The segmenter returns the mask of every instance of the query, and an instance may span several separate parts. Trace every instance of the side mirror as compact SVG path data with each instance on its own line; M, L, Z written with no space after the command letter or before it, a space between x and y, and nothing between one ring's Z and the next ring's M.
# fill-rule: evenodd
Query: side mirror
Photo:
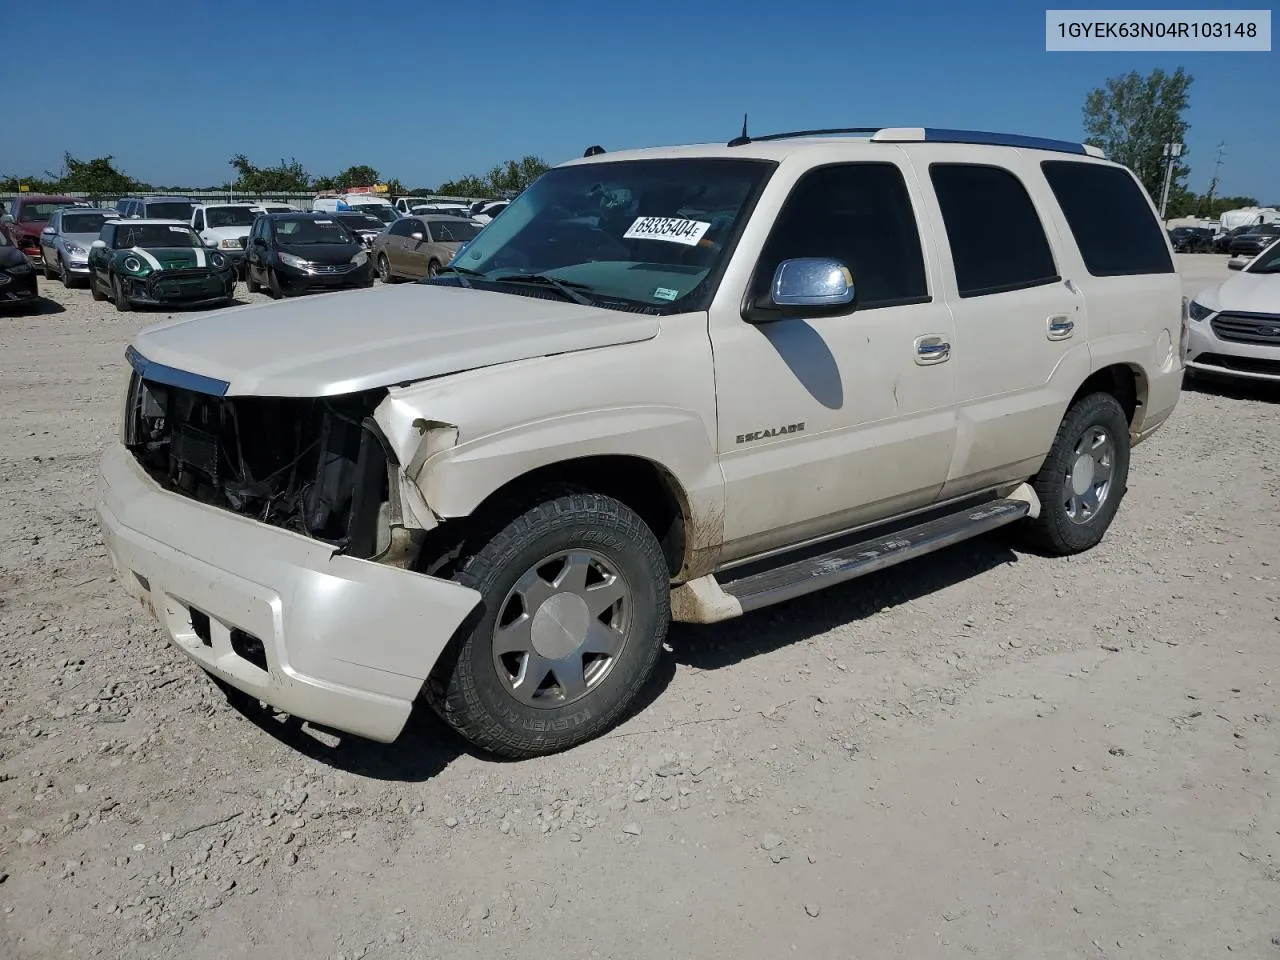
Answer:
M104 249L108 246L105 241L101 239L97 239L92 242L91 247L93 249Z
M770 300L775 307L834 307L852 303L856 294L850 270L841 261L825 258L802 258L783 261L778 265L772 282Z
M51 237L56 235L56 231L51 227L47 227L42 230L42 235Z
M1228 262L1227 267L1231 270L1242 270L1245 264L1243 261L1233 259Z
M15 222L13 215L7 213L0 217L0 222L11 224Z
M415 240L420 242L424 240L424 234L421 232L415 232L410 235L411 239Z

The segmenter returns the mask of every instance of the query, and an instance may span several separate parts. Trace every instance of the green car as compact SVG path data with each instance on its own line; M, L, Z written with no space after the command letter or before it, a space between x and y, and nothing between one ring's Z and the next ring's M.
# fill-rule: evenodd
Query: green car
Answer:
M118 311L130 311L135 304L196 306L229 304L232 300L236 279L235 267L224 255L206 247L189 225L177 220L128 219L108 221L88 253L89 285L94 300L112 299Z

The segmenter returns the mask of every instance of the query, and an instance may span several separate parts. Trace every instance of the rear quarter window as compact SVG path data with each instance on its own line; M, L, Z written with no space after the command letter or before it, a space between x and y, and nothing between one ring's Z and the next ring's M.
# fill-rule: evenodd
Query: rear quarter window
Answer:
M1098 164L1056 160L1042 162L1041 168L1069 226L1089 274L1100 277L1174 273L1174 266L1168 249L1166 234L1151 208L1144 191L1126 169Z

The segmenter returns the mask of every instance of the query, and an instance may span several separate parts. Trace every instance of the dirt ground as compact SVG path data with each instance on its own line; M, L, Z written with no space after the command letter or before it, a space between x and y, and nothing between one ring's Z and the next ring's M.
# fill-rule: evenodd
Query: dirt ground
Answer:
M113 583L92 512L98 453L116 428L125 346L138 328L167 314L125 314L41 280L51 304L41 315L0 317L0 958L217 958L778 958L1181 958L1280 957L1280 545L1280 394L1263 388L1189 385L1170 423L1135 451L1129 490L1113 530L1097 550L1070 560L1044 560L987 539L715 628L677 627L644 709L609 736L558 757L508 764L477 756L427 713L392 747L336 739L265 713L238 713ZM1188 294L1228 274L1221 256L1180 257Z

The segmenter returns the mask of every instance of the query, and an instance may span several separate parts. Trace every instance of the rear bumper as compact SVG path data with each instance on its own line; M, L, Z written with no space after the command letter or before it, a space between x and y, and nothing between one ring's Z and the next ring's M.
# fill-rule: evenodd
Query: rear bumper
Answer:
M392 742L401 732L424 681L450 638L479 601L479 593L454 583L371 562L337 555L326 544L161 490L121 444L114 442L103 457L99 486L98 515L108 553L124 587L152 612L174 645L196 663L230 685L291 715L380 742ZM245 637L260 642L266 669L244 656Z

